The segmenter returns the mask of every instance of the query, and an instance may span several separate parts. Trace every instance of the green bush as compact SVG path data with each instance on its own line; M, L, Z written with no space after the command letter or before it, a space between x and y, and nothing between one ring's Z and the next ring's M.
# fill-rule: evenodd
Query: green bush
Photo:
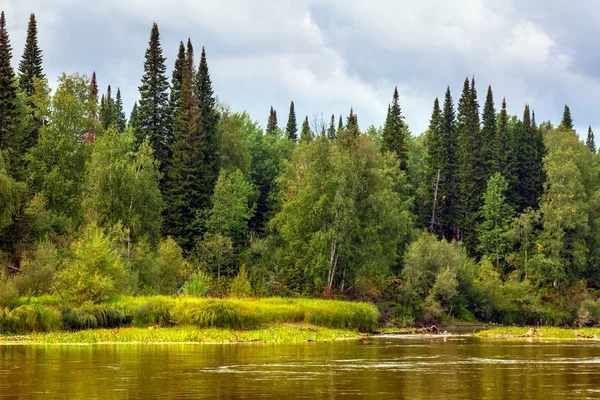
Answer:
M183 294L190 296L205 296L209 289L208 280L207 276L201 272L196 272L190 275L188 281L184 285L182 289Z
M246 269L244 265L242 265L237 276L233 280L230 287L230 294L232 297L239 298L248 297L252 295L252 290L251 286Z

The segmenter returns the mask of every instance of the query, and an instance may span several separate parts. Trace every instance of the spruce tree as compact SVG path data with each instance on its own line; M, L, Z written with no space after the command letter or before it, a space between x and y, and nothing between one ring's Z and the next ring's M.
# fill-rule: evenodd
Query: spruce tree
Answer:
M167 139L167 127L169 107L168 96L169 83L166 74L166 59L163 55L160 43L160 36L158 27L155 22L152 27L148 47L145 54L144 71L139 89L140 93L140 98L138 106L138 128L136 132L138 144L145 140L149 141L154 150L155 157L161 164L161 171L164 170L168 156Z
M100 122L103 129L106 130L110 127L115 126L116 122L115 101L112 95L111 85L108 85L107 91L106 95L103 95L101 99L100 112Z
M203 141L198 92L197 87L194 83L195 72L193 47L190 40L188 40L185 65L184 66L180 91L179 107L174 122L174 131L175 139L172 150L172 160L168 167L164 193L166 208L164 230L166 235L172 236L184 249L190 250L201 231L196 216L204 204L204 191L202 178L203 170Z
M586 140L586 144L592 153L596 153L596 147L595 143L594 134L590 125L588 128L587 138Z
M17 89L15 85L15 74L11 64L12 50L6 24L5 15L3 10L0 15L0 151L11 147L17 125L18 114L17 111Z
M180 43L177 57L174 64L171 82L169 104L169 111L166 123L167 137L167 142L169 149L174 141L173 124L178 110L180 94L180 90L182 82L183 69L185 64L186 52L184 44L181 40Z
M487 180L494 174L494 145L496 134L496 110L494 104L492 89L490 84L488 88L482 116L482 125L479 145L480 167L482 170L482 180L480 189L482 193L484 192L487 184Z
M338 137L341 130L345 128L344 127L342 115L339 116L337 132L338 135Z
M266 129L266 133L268 134L272 134L276 132L277 128L277 119L276 112L273 108L272 106L271 106L268 120Z
M38 46L37 31L37 24L35 14L32 13L30 16L26 39L25 48L19 66L19 82L21 90L30 96L34 93L34 89L33 78L44 78L42 66L42 52Z
M97 98L99 91L98 89L97 78L95 71L93 71L92 76L90 83L89 94L90 99L95 98L96 100L96 105L97 103Z
M389 106L387 116L382 135L382 151L385 152L390 151L395 153L400 161L400 166L402 170L406 170L408 155L408 145L407 130L404 118L401 113L401 109L399 103L399 96L397 87L395 87L391 106Z
M561 125L570 130L574 129L573 121L571 115L568 105L565 105L562 119L561 124Z
M328 139L333 141L334 140L337 138L335 124L335 118L334 114L332 114L330 124L328 129L327 134Z
M297 141L297 125L295 109L294 103L295 102L291 101L290 106L288 121L286 128L287 137L295 142Z
M121 95L120 88L118 88L117 91L115 103L115 125L118 130L122 132L126 128L127 124L125 113L123 109L123 103Z
M311 133L308 117L307 115L303 122L301 130L300 141L302 143L308 143L313 141L314 137L312 131Z
M456 239L458 230L457 225L458 216L457 209L459 195L458 176L458 139L456 125L456 118L453 100L451 94L449 85L446 91L440 126L443 146L445 152L443 160L444 167L440 181L439 195L443 202L443 207L441 211L440 218L442 221L442 235L449 241Z
M431 189L429 199L430 206L429 209L429 214L426 219L429 230L436 233L440 236L442 235L442 222L443 210L441 206L441 201L443 189L441 190L440 185L442 178L442 174L445 173L446 148L444 147L442 131L442 115L437 96L434 101L433 109L428 130L426 131L425 143L427 151L427 163L429 167L429 173L428 180L431 184Z
M360 135L360 131L358 123L357 115L353 112L353 108L351 106L350 112L347 118L346 125L346 130L352 134L352 135L356 136Z
M511 177L512 173L510 166L512 155L512 145L508 125L508 115L506 107L506 100L503 98L501 110L497 119L497 132L493 142L493 168L494 172L499 172L511 184L512 180Z
M139 120L138 107L137 102L134 102L130 116L128 126L134 130L134 133L138 128L139 130Z
M199 108L201 113L202 143L200 147L203 157L201 180L202 194L200 201L200 208L205 211L210 205L210 198L213 193L220 169L220 146L218 132L218 124L220 116L217 110L216 99L215 99L206 56L205 48L203 46L199 65L196 77L196 82L198 97Z

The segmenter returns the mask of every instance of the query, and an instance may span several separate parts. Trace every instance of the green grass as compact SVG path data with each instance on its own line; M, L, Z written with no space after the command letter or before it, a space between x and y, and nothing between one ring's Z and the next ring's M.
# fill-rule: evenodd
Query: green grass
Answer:
M33 333L25 336L12 336L0 337L0 344L16 343L29 344L82 344L105 343L226 343L249 342L284 342L329 341L360 337L359 332L348 330L323 328L307 325L298 325L284 324L258 330L237 330L218 328L211 328L199 329L194 327L162 328L154 329L142 328L94 329L70 332Z
M540 328L536 328L536 333L535 337L540 339L563 340L573 340L594 339L595 334L600 340L600 328L581 328L577 329L550 327L542 327ZM477 337L500 339L516 339L521 338L525 339L524 335L528 332L529 327L499 327L481 331L477 333Z
M119 296L101 304L76 307L58 301L56 297L47 296L42 298L20 299L7 308L0 309L0 332L17 334L31 332L75 331L91 329L135 327L144 328L150 326L173 327L217 328L239 330L255 330L279 324L306 324L326 328L367 332L374 332L379 325L380 313L373 304L367 303L298 298L224 299L188 297L178 298L166 296Z

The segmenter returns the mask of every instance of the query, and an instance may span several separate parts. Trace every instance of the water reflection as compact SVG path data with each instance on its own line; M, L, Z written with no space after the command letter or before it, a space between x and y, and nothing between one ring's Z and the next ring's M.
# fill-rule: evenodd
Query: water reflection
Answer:
M276 398L345 398L468 399L528 399L597 398L600 394L600 346L595 343L571 343L567 344L481 341L473 337L462 341L444 341L438 338L404 338L384 337L365 342L351 341L329 343L205 345L136 345L30 346L12 345L0 346L0 397L20 398L43 397L73 397L90 399L151 398Z

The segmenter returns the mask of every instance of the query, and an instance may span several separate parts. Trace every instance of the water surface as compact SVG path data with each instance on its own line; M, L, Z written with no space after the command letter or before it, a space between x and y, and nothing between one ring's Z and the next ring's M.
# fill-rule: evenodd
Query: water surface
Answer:
M201 398L224 399L234 398L313 399L368 398L379 399L531 399L600 398L600 344L592 342L556 343L485 341L474 338L444 341L441 337L380 337L364 341L349 341L322 343L281 344L183 345L0 345L0 398L72 398L95 399L150 398Z

